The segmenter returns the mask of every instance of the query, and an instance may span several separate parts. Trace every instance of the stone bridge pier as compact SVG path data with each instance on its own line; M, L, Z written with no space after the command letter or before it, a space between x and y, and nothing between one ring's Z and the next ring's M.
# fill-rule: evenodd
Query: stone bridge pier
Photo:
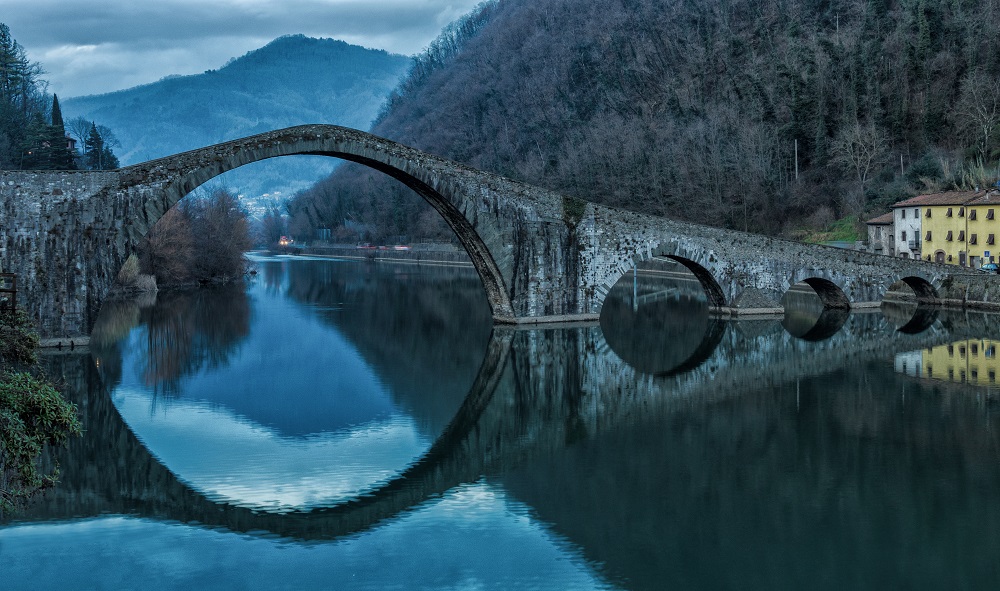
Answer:
M828 307L845 308L865 302L878 302L891 284L904 279L923 301L937 301L937 291L954 267L790 242L756 235L678 222L605 207L473 169L360 131L327 125L308 125L271 132L106 172L0 172L0 271L18 274L19 300L36 321L43 337L73 338L87 335L122 265L157 220L187 194L211 178L255 161L290 155L322 155L358 162L394 177L423 197L449 224L479 272L497 323L530 323L597 319L609 288L637 263L657 255L672 258L689 268L703 285L711 305L720 311L777 306L782 293L801 280L813 285Z

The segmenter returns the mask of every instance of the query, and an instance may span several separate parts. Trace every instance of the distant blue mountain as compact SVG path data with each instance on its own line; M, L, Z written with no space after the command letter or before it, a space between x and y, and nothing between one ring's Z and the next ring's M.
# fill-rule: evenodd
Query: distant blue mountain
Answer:
M115 150L123 165L131 164L279 128L308 123L329 123L367 130L388 95L409 68L411 58L361 47L331 39L318 39L297 35L282 37L217 69L196 75L167 77L157 82L107 94L68 98L62 101L63 118L84 117L111 128L123 145ZM279 191L287 196L329 174L336 162L332 160L302 157L277 159L223 176L225 184L249 197Z

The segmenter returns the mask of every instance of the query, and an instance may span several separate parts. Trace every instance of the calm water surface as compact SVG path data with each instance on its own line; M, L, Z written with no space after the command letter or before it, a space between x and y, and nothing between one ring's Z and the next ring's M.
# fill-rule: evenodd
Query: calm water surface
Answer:
M894 309L864 314L822 313L809 299L788 300L785 319L727 321L711 318L688 282L660 272L623 280L604 308L601 324L526 331L493 326L481 284L473 271L461 268L258 257L259 274L246 285L161 293L147 301L110 303L102 314L89 355L50 355L47 361L81 409L87 433L59 453L62 483L15 520L0 523L0 562L4 589L94 588L439 589L991 589L1000 581L1000 420L996 390L998 317Z

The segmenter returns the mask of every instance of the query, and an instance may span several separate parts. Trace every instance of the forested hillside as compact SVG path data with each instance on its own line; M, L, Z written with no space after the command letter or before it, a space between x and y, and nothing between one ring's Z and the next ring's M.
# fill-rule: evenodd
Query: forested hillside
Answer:
M594 201L709 224L780 235L847 216L863 217L915 192L996 181L1000 139L1000 52L995 49L1000 0L491 0L450 28L420 57L376 123L374 133L487 170ZM352 164L294 200L290 207L293 231L306 235L315 227L338 227L347 219L374 224L383 235L447 236L435 214L396 182Z
M126 165L279 128L308 123L328 123L368 129L389 92L397 85L410 63L410 58L355 46L337 40L309 38L299 35L282 37L219 68L199 75L170 77L151 84L108 94L65 99L62 106L67 118L78 117L100 121L114 130L121 144L120 159ZM279 159L234 183L234 189L261 193L308 179L307 186L323 175L316 172L317 167L329 174L334 161Z

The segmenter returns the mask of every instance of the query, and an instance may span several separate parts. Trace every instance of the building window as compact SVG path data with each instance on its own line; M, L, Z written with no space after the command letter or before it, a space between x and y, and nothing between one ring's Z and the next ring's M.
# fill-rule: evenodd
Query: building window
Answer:
M919 208L915 208L914 211L914 217L915 219L919 219Z
M975 209L971 209L969 213L969 219L972 220L976 220L977 218L977 210Z
M995 244L995 235L993 234L988 234L987 241L987 245L991 245Z
M969 240L969 244L972 245L976 245L977 243L977 234L970 234Z
M947 233L946 237L946 241L952 241L953 239L953 231L949 230Z
M946 217L952 217L952 208L948 207L946 213Z
M930 230L929 229L926 233L925 237L925 241L931 241L932 237L932 234Z
M953 255L949 254L947 256L947 262L953 262Z
M960 207L958 212L958 216L960 217L964 217L965 215L965 211L964 207Z
M904 242L907 240L907 232L902 230L900 239L903 243Z
M963 230L961 231L959 231L958 241L960 241L961 242L965 240L965 231Z
M993 220L994 218L994 209L988 209L986 219L989 220Z
M932 211L929 207L926 211L925 217L930 218L931 216L931 211Z

